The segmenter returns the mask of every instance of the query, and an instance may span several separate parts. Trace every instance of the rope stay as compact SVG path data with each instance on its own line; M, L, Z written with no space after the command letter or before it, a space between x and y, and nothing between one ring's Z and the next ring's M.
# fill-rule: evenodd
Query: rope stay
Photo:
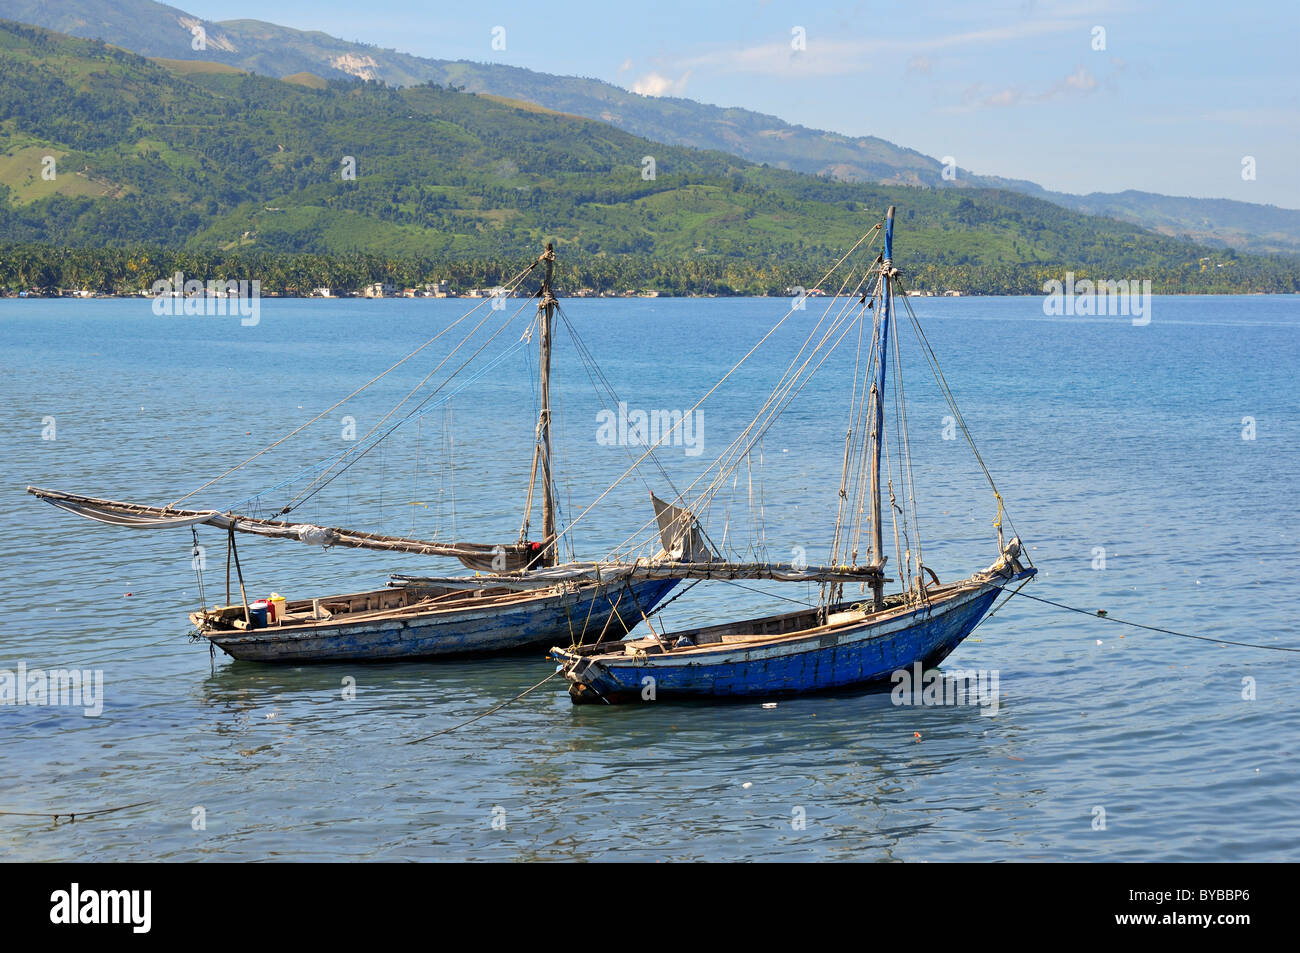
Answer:
M571 519L566 527L556 535L561 536L568 533L617 487L623 483L651 453L669 439L691 414L707 400L749 360L788 320L799 308L797 304L792 304L783 317L779 320L700 398L684 413L682 418L660 434L659 438L627 469L588 505ZM877 225L854 244L827 272L820 281L825 281L865 242L882 226Z
M967 442L997 501L997 514L993 523L998 533L1000 548L1003 540L1003 522L1004 518L1014 537L1018 535L1009 513L1006 513L1003 499L966 423L930 343L906 293L901 297L922 353L933 374L948 407ZM1033 566L1032 557L1025 551L1025 559L1029 566Z
M496 331L453 371L449 377L430 392L405 416L362 449L360 443L348 448L305 489L297 494L280 512L284 514L312 498L389 437L397 429L421 415L421 410L435 397L508 327L529 302L525 301ZM363 436L361 440L367 440L428 382L455 352L474 335L487 319L485 318L414 388L390 411ZM503 360L523 343L521 339L483 366L474 377L462 383L452 394L459 392ZM325 480L321 479L349 455L354 453L354 457L334 475Z
M468 318L492 299L484 298L472 308L445 328L364 384L311 419L227 470L186 494L171 502L166 508L171 509L205 489L222 480L308 428L382 379L430 346ZM505 293L511 293L536 266L541 260L540 256L503 286Z
M861 283L809 350L810 343L814 341L834 306L835 301L841 299L850 277L846 280L793 358L773 391L750 422L731 442L678 496L673 502L685 502L686 496L712 472L718 471L696 496L692 504L695 509L706 508L725 486L727 480L750 456L755 448L760 448L764 437L781 414L807 385L853 327L854 317L847 310L860 287ZM613 555L632 545L640 534L653 524L654 520L648 520L613 551ZM772 334L770 330L733 368L732 373ZM721 385L720 381L686 413L692 413ZM782 320L786 320L795 309L791 309Z

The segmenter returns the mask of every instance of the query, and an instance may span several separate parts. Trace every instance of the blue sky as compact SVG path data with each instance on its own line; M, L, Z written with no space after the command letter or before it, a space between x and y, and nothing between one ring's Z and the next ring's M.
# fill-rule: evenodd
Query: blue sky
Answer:
M1144 190L1178 195L1229 198L1300 208L1300 1L1248 0L1233 4L1155 0L1023 0L1016 2L683 2L676 0L435 3L413 0L173 0L174 5L209 19L256 18L431 57L501 62L554 73L595 77L631 89L762 111L811 127L878 136L980 173L1027 179L1069 192ZM492 29L505 27L506 50L491 49ZM1254 158L1255 179L1243 179L1243 159ZM805 50L792 48L796 26L804 29ZM1095 49L1098 27L1104 29L1104 50Z

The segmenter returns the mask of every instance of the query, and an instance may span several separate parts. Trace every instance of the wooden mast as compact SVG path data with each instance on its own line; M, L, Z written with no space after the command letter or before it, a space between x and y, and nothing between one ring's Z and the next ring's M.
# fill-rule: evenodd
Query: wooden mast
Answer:
M552 280L555 257L552 243L548 243L542 259L545 265L545 272L538 305L540 330L540 401L539 438L543 496L543 552L539 563L545 567L557 564L557 554L555 550L556 530L556 505L552 475L550 385L553 318L556 301L552 291Z
M870 492L871 519L873 538L872 544L873 564L883 571L871 581L875 609L884 608L883 551L883 533L881 507L881 461L884 432L883 398L884 400L892 299L892 237L895 213L895 206L889 206L885 223L883 259L881 265L882 287L877 381L872 385L875 411L872 427L872 462Z

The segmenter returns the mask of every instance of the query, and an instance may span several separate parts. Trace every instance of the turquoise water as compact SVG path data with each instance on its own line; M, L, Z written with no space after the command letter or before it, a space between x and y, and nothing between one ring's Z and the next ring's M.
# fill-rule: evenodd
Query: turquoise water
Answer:
M156 318L145 301L0 301L0 393L8 422L0 439L0 667L102 669L105 707L97 718L70 707L0 707L0 811L83 812L147 801L147 805L74 823L0 816L0 856L14 860L492 859L1285 860L1300 854L1297 655L1201 642L1119 626L1016 598L944 664L1000 673L1000 709L993 718L974 707L894 707L888 695L846 695L720 706L572 707L559 680L475 724L415 746L404 742L450 727L511 698L552 670L541 654L474 662L276 667L234 662L186 639L186 615L198 602L189 530L143 533L80 521L24 495L26 484L156 503L176 499L322 410L462 314L465 301L266 301L255 328L228 317ZM1119 617L1230 640L1300 648L1292 596L1300 587L1294 488L1300 471L1300 297L1156 297L1147 327L1122 318L1044 317L1040 299L924 299L914 303L1041 577L1027 592ZM535 405L533 341L395 435L299 510L297 518L427 537L510 541L521 520ZM567 301L567 315L629 407L687 410L785 311L784 299ZM737 550L787 560L796 546L823 560L833 522L853 353L831 360L765 439L762 453L707 513L714 538L729 517ZM934 386L910 364L907 391L926 560L946 580L985 567L996 557L993 498L962 442L943 439L945 409ZM229 506L342 449L345 412L363 435L448 352L451 334L317 427L193 498L201 506ZM309 596L381 586L388 573L454 570L448 563L245 540L240 551L252 593ZM597 444L595 415L604 405L562 331L556 353L561 503L576 514L628 466L627 449ZM816 318L812 304L704 406L703 453L668 447L649 485L688 484L744 425ZM595 557L649 517L645 483L627 480L574 529L577 554ZM769 595L706 583L664 610L667 626L794 608ZM223 537L206 530L208 602L224 587ZM250 504L264 514L301 488L298 483ZM503 354L519 329L504 333L479 360ZM776 590L806 600L805 586Z

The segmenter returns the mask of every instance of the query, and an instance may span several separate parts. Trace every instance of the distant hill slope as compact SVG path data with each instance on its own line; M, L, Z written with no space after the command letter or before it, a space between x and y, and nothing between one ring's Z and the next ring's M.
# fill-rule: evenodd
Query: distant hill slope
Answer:
M1295 260L1218 255L1217 262L1232 267L1203 274L1199 261L1211 251L1012 192L939 190L838 182L749 163L721 152L657 145L603 123L429 85L400 88L335 79L325 89L183 61L152 60L103 44L0 20L0 175L0 241L92 246L149 243L198 251L243 249L330 254L373 253L450 260L519 258L554 238L570 260L627 257L687 270L703 260L750 277L808 271L838 256L890 203L899 205L906 227L900 243L917 284L989 291L1032 291L1069 268L1111 278L1151 277L1159 287L1294 290L1300 270ZM643 178L642 157L653 151L657 161L654 178ZM42 176L47 155L55 160L55 178Z
M84 38L97 38L147 56L213 60L275 77L311 72L326 78L349 75L403 86L431 81L533 102L554 110L597 119L656 142L724 151L754 162L851 181L921 185L939 188L994 188L1023 192L1085 213L1109 216L1198 242L1253 251L1300 253L1300 211L1240 202L1183 198L1136 192L1081 196L1047 191L1034 183L962 172L955 183L944 181L939 161L873 136L851 137L791 124L772 116L737 108L721 108L684 99L642 96L598 80L551 75L502 65L428 59L254 20L207 21L153 0L5 0L4 16ZM192 29L204 29L204 49L196 50Z

